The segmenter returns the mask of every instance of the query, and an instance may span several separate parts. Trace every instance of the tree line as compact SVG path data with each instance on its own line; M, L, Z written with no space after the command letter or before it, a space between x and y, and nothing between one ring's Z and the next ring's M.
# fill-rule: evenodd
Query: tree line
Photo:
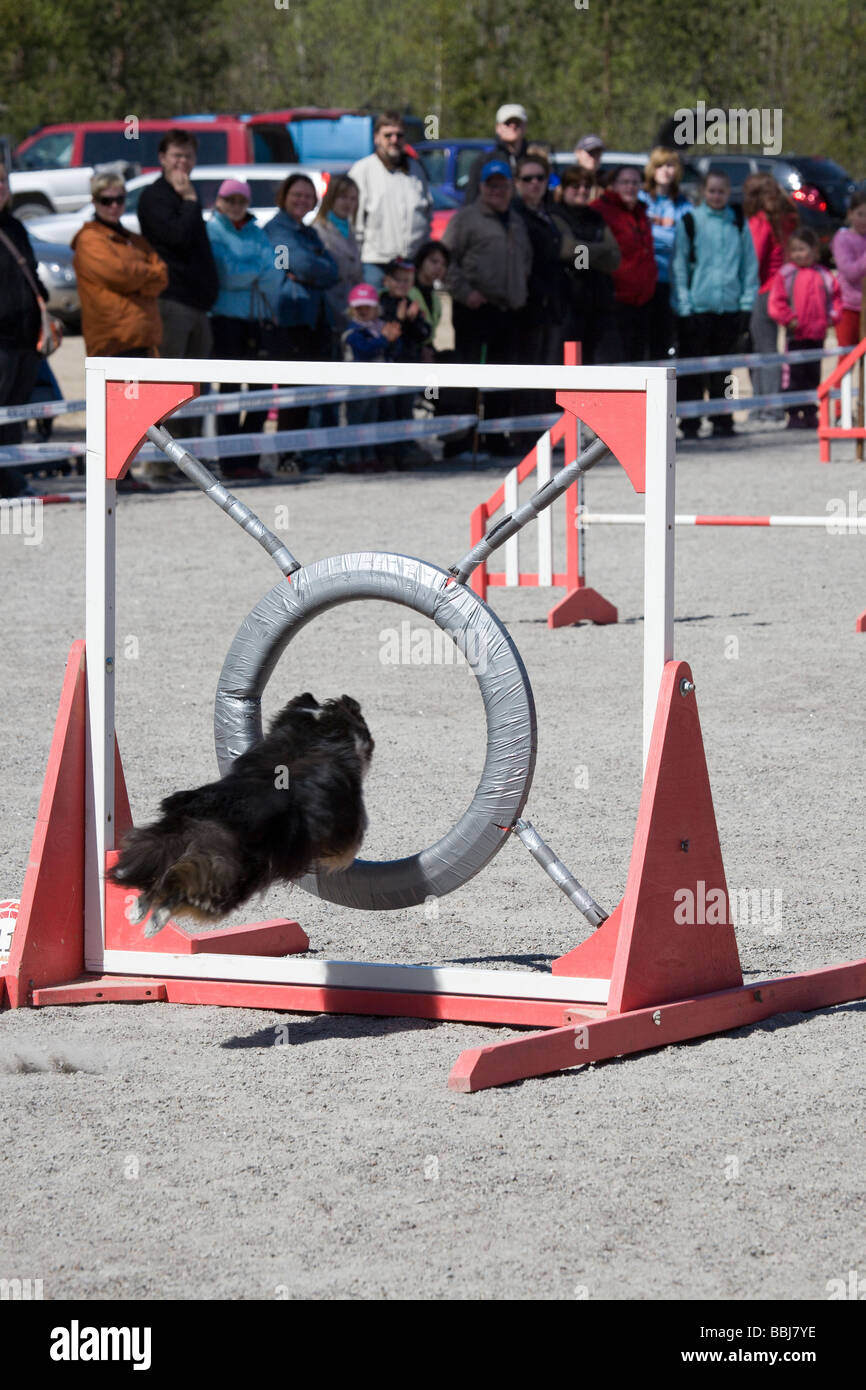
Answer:
M57 121L157 116L199 111L254 111L302 105L407 109L436 121L440 138L488 134L497 105L506 100L523 102L530 116L530 131L564 149L582 132L598 132L614 149L645 149L674 111L704 102L710 107L779 109L783 116L783 151L833 157L857 179L866 175L866 144L861 133L866 100L866 9L861 0L729 0L715 6L699 0L382 0L373 5L352 0L169 0L9 0L0 0L3 48L0 54L0 126L18 140L36 125Z

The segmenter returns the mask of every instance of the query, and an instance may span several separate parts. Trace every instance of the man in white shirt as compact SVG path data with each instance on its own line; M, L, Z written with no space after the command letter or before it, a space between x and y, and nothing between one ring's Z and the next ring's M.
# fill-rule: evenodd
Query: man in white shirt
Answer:
M348 173L359 189L359 203L356 221L357 234L361 245L363 280L381 291L385 266L397 257L411 259L420 246L429 239L432 201L426 174L420 162L406 153L404 125L398 113L386 110L377 117L374 127L374 153L356 162Z

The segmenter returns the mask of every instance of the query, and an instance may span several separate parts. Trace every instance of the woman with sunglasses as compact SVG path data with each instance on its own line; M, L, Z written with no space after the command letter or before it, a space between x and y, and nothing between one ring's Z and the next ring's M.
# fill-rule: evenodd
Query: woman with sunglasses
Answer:
M532 250L532 262L526 303L520 314L521 361L527 364L542 365L562 365L563 349L572 324L571 294L565 266L573 264L576 242L567 227L553 219L547 200L550 165L543 152L525 154L517 163L515 208L525 223ZM526 392L524 414L536 414L555 409L554 392Z
M155 357L163 334L157 299L168 282L168 271L163 261L144 238L127 230L121 222L126 198L124 183L116 173L101 173L90 180L95 213L93 220L85 223L72 242L81 305L82 327L87 355L93 356Z

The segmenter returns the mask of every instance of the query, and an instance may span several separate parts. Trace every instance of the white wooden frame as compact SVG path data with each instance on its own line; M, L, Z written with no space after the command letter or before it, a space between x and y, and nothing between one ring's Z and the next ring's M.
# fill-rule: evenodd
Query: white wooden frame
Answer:
M85 363L87 414L86 627L88 710L85 879L85 964L96 972L333 986L605 1003L610 981L556 976L548 973L398 965L213 954L193 956L105 949L105 854L115 847L114 808L116 483L106 477L106 385L110 382L245 382L252 385L400 385L429 387L432 372L428 364L290 363L90 358ZM664 664L673 658L673 611L675 472L675 372L668 368L616 367L549 367L437 364L432 373L440 387L577 390L643 392L646 399L646 462L643 709L644 765L646 760Z

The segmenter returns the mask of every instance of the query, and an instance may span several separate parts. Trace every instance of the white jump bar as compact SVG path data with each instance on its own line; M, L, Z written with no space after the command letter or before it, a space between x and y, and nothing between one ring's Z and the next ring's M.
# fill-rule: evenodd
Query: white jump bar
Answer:
M87 969L112 974L305 985L311 986L527 999L606 1004L609 992L610 980L557 976L544 972L497 970L468 967L434 966L348 961L322 961L284 957L241 956L204 953L190 956L178 954L107 950L101 960L87 962Z
M820 517L786 515L754 516L694 515L676 514L675 521L677 525L688 525L726 527L766 527L771 526L833 528L833 533L866 534L866 517L842 517L828 514ZM615 525L626 524L645 525L644 513L604 513L582 512L576 519L576 525Z

